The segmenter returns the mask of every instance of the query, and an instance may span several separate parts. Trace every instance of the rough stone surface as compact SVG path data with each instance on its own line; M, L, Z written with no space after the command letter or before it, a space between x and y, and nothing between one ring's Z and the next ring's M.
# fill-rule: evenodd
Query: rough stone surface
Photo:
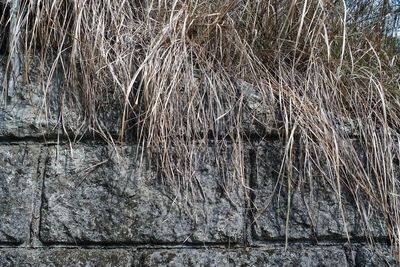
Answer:
M311 166L307 178L299 172L305 169L296 150L293 175L291 179L289 224L286 229L287 203L289 193L287 172L278 181L283 145L275 139L282 124L277 106L268 99L263 99L255 86L238 80L238 91L232 94L232 100L243 101L243 128L239 130L257 144L254 150L245 144L245 173L239 175L231 159L235 150L231 144L224 150L217 150L212 145L203 151L192 155L200 165L194 172L183 172L178 168L172 170L177 176L174 192L163 185L164 179L159 170L138 159L137 146L112 149L99 140L91 142L86 137L83 143L71 145L48 143L40 138L45 136L53 141L61 135L61 143L65 132L73 136L89 136L92 125L80 115L82 110L65 102L61 106L62 91L56 78L47 88L40 79L38 64L35 58L29 71L29 82L16 88L13 96L0 104L0 266L386 266L396 266L391 250L387 245L388 235L384 225L374 217L368 217L372 238L381 249L371 252L365 242L362 222L350 195L343 189L341 200L349 234L353 241L352 245L346 245L346 233L334 184L336 180L320 172L329 173L329 166ZM99 123L113 135L118 135L122 123L118 97L111 98L104 110L98 108ZM359 136L358 124L350 119L338 118L331 126L346 139ZM237 131L236 124L227 117L217 122L214 133L220 136ZM193 98L193 109L203 101L204 91ZM0 58L0 84L4 82L5 64ZM221 108L221 113L234 112L238 106ZM287 250L283 247L286 234L288 228L289 246ZM189 161L181 160L176 166L186 165ZM191 182L182 187L182 177ZM370 206L361 207L368 216ZM218 157L225 158L227 162L217 162ZM244 191L243 186L249 186L251 190ZM191 201L186 201L185 196L192 196ZM170 153L180 154L171 148ZM302 185L301 179L309 181Z
M33 250L25 249L0 249L0 266L4 267L25 266L80 266L84 267L113 266L131 266L131 257L129 252L125 250L119 249L67 249L37 249Z
M237 82L238 89L242 95L244 107L243 114L243 129L244 133L251 135L277 135L280 127L282 127L282 123L280 113L277 104L272 101L271 98L263 99L257 88L253 85L241 80Z
M381 244L376 244L372 252L368 244L353 244L352 247L347 249L347 258L351 265L352 266L398 266L393 256L393 253L389 245Z
M308 180L304 187L299 181L298 167L298 159L294 158L294 165L291 183L289 217L287 234L289 239L307 239L316 240L324 238L333 239L339 238L343 239L347 238L338 196L331 185L335 180L325 179L317 169L309 171L310 177L303 177ZM253 217L256 218L252 232L255 240L285 239L286 235L286 222L288 207L288 175L282 175L278 181L278 175L283 157L282 146L279 141L266 141L258 144L256 155L256 169L252 185L256 189L253 213ZM348 233L350 237L364 237L362 221L359 215L350 195L343 189L341 200ZM370 219L375 231L374 236L383 238L387 237L384 224L378 220Z
M204 249L154 250L155 251L148 250L140 253L135 257L134 266L215 266L308 266L348 266L345 253L343 249L339 247L306 247L299 247L289 248L286 252L284 248L278 248L264 249L260 248L238 249Z
M351 252L351 257L347 257L351 260L352 265L357 266L366 266L370 267L375 266L396 266L396 263L393 257L393 254L389 246L378 244L377 245L373 252L370 249L367 245L359 246L356 245Z
M243 193L238 180L234 183L232 177L220 177L219 172L213 163L207 162L202 163L199 170L199 180L205 200L197 199L195 206L189 207L191 218L184 209L184 200L162 191L157 182L154 170L149 170L135 158L136 147L125 147L119 152L122 158L118 159L111 149L104 146L79 145L73 149L73 156L68 146L58 149L49 148L49 158L46 168L44 188L44 199L40 234L42 241L49 243L58 242L74 243L85 242L129 243L206 242L239 242L243 237L244 222ZM228 198L224 193L229 187L232 192Z
M87 120L83 114L85 114L85 107L79 106L73 102L73 100L68 101L63 105L60 113L63 122L62 129L62 134L78 139L82 137L93 137L93 133L97 134L100 136L110 138L110 136L119 136L121 131L120 130L122 125L123 105L118 102L124 97L120 96L118 100L118 94L112 95L110 92L110 96L105 98L102 102L102 106L96 108L96 113L97 119L95 127ZM125 126L128 128L132 128L133 123L131 118L126 118L131 121ZM131 135L134 130L126 130L125 135ZM98 128L100 125L102 132Z
M305 245L289 246L286 251L284 247L277 246L270 248L238 248L234 249L224 248L172 248L155 249L149 248L134 249L90 248L81 249L77 248L43 248L35 249L13 248L0 248L0 266L4 267L13 266L172 266L289 266L387 266L397 266L388 247L382 247L380 252L371 253L366 244L361 246L354 246L352 252L340 246L309 246Z
M53 136L60 132L58 120L58 96L57 81L55 80L48 86L42 83L40 79L39 68L34 66L38 66L37 59L32 61L32 66L29 71L29 82L14 89L13 95L6 100L1 93L0 112L0 136L21 138L26 137L32 137ZM0 81L3 85L5 69L5 64L4 59L0 61Z
M60 89L62 81L61 77L56 73L49 84L44 83L41 77L38 58L34 57L30 65L28 82L24 80L24 84L19 84L17 89L13 91L13 96L6 98L0 93L0 137L33 138L43 137L50 138L62 137L67 134L73 138L90 135L92 128L82 115L84 111L78 109L77 105L71 105ZM119 134L122 121L121 106L115 98L111 96L106 98L111 102L106 105L105 100L103 109L98 109L98 122L110 135L115 136ZM0 84L3 84L6 65L5 64L5 58L0 57ZM63 98L63 103L61 106L61 98ZM50 68L44 71L50 72Z
M39 181L38 174L38 159L40 152L40 147L37 145L24 145L0 145L0 243L22 243L28 239L32 208L34 199L34 193L36 185Z

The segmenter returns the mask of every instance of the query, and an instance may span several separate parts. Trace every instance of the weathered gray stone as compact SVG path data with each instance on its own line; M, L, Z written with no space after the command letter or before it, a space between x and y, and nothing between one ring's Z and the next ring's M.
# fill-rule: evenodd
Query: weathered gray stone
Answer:
M73 138L91 134L94 127L90 125L86 117L84 116L85 112L82 107L69 101L68 94L64 94L61 89L62 83L62 76L56 71L49 84L47 84L47 76L50 72L51 64L50 59L48 65L43 68L37 57L32 57L28 73L28 80L20 81L17 87L13 91L13 96L6 98L0 93L0 137L16 137L20 138L29 137L40 137L55 138L59 136L63 137L67 134ZM120 105L116 96L111 95L104 100L101 107L96 107L96 112L98 112L98 118L97 122L104 131L113 136L119 135L122 122L122 114ZM0 58L0 84L3 84L5 69L5 58ZM120 99L124 99L121 95Z
M0 242L13 243L21 243L27 240L29 236L29 231L31 216L31 210L33 205L35 189L39 179L37 172L38 170L38 158L40 153L40 149L38 145L0 145Z
M42 211L41 240L48 243L57 242L77 243L82 242L102 242L113 243L118 242L145 243L219 242L237 242L242 239L244 226L243 193L240 182L229 176L221 176L220 171L212 160L202 162L198 170L198 179L202 192L205 202L200 198L195 200L193 205L185 205L185 200L165 192L159 184L154 170L146 168L136 157L136 147L124 147L119 153L120 159L113 153L113 149L103 146L78 145L74 147L72 157L69 147L61 147L58 151L54 148L49 148L49 160L46 166L44 189L44 201ZM207 151L213 160L211 147ZM228 198L225 192L231 192Z
M280 114L279 109L277 103L272 102L272 97L268 97L260 93L258 88L253 85L242 80L239 80L237 83L238 89L243 99L244 108L243 113L243 125L242 125L244 133L251 135L258 135L262 136L267 135L277 135L279 130L282 126L282 122L280 118Z
M348 233L350 237L363 237L365 234L363 230L363 224L351 195L342 187L341 197L334 191L336 179L322 175L323 166L319 168L315 166L308 173L309 177L302 177L304 182L300 183L298 156L295 154L293 172L291 183L288 228L288 239L311 239L315 240L338 238L347 239L347 234L345 230L340 201L342 205ZM283 155L281 142L276 141L259 142L257 150L256 172L252 186L256 188L253 215L256 219L253 226L253 235L256 240L265 240L284 239L286 235L286 222L288 207L288 176L286 172L278 181L278 174L280 170ZM387 237L386 228L383 221L371 218L371 224L374 231L373 236L383 238Z
M261 89L248 82L241 80L236 81L239 94L243 100L244 108L242 112L243 117L242 125L244 133L252 135L267 136L277 136L284 128L282 116L278 102L272 94L272 92L267 92L268 88ZM345 138L360 137L360 122L351 118L338 114L327 111L328 121L332 123L327 126L337 134ZM302 114L301 110L298 114Z
M90 107L96 110L94 115L97 116L95 123L89 121L85 109L86 107L80 105L83 103L76 103L77 99L71 100L67 97L64 104L61 108L62 128L62 135L68 135L73 138L77 137L79 138L83 136L92 137L94 133L103 138L115 137L120 135L122 124L123 108L123 104L120 103L123 98L121 95L109 93L111 96L102 96L105 99L96 101L102 103L95 107ZM126 125L127 128L132 128L132 122ZM132 133L132 130L126 130L125 135ZM132 118L126 118L124 119L132 121Z
M265 248L231 249L180 249L148 250L138 253L134 260L134 266L214 266L305 266L348 266L345 253L343 249L339 247L311 247L305 246L303 247L295 247L289 248L286 252L284 248L273 248L269 249Z
M278 107L271 96L260 93L260 89L253 85L243 80L238 80L226 88L231 92L221 96L221 98L210 97L209 92L213 86L218 86L203 80L200 70L195 70L194 74L196 78L193 87L196 88L196 94L193 96L193 90L186 91L177 98L171 97L174 104L169 104L174 106L174 112L182 116L192 118L188 121L184 120L176 124L173 130L176 135L186 136L189 131L196 131L201 135L226 136L239 134L265 136L277 135L282 123ZM190 109L185 105L181 105L181 102L190 103ZM205 118L204 114L213 114ZM186 96L186 101L183 100Z
M58 248L56 249L0 249L0 266L6 267L23 266L83 266L87 267L108 266L131 266L131 255L128 251L120 249L74 249Z
M37 58L34 58L31 63L29 71L29 82L25 81L24 84L18 84L18 88L13 89L13 95L7 99L1 94L0 109L0 136L13 137L38 137L54 135L60 132L58 120L58 98L57 79L53 80L49 86L40 78L40 65ZM3 84L5 69L5 61L0 64L0 83Z
M375 244L372 252L371 249L372 247L368 246L368 244L351 244L353 245L346 250L348 260L351 266L397 266L390 246L383 244Z
M359 137L360 135L360 129L359 125L360 125L359 121L352 119L348 117L341 116L337 114L333 114L332 116L330 113L329 119L333 122L332 124L333 128L339 135L344 137L345 138L350 138Z

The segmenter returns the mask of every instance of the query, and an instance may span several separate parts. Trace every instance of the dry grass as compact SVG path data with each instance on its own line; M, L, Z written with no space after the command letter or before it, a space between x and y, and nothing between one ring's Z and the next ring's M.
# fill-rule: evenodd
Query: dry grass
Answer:
M21 1L15 25L24 51L23 63L27 64L33 55L40 56L42 64L49 64L50 73L42 73L44 80L49 82L58 68L64 76L62 95L66 105L72 105L84 113L84 123L111 143L123 142L125 133L132 127L137 128L137 141L148 151L157 153L159 163L168 184L178 192L195 193L196 167L199 160L195 151L205 149L211 141L222 149L230 143L235 147L232 162L238 178L242 178L244 172L243 151L246 132L243 126L242 113L247 109L243 102L243 95L236 83L239 79L255 84L263 102L274 101L280 107L284 126L281 133L286 146L282 169L290 174L293 167L292 155L294 145L300 142L304 148L304 164L301 176L306 178L311 165L320 162L329 167L328 182L340 196L344 186L352 192L368 233L370 216L384 216L396 258L400 257L399 171L400 147L399 131L400 127L399 82L400 78L399 47L388 32L399 26L392 19L399 17L399 6L393 8L391 1L329 1L262 0L210 1L206 0L140 1L77 0L73 1ZM119 137L111 136L98 114L116 104L120 107L122 119ZM360 154L352 141L353 136L359 138L364 153ZM270 122L261 116L254 119L267 126ZM10 48L12 56L19 46L14 44ZM352 124L357 126L355 131L345 130ZM15 66L15 59L10 57L9 66Z

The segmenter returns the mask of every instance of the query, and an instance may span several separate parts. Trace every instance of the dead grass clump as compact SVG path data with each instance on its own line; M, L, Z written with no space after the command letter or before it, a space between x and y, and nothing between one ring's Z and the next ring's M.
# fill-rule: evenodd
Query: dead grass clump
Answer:
M282 169L290 174L293 167L292 156L295 143L301 142L305 148L304 177L309 163L321 161L312 151L323 151L323 162L332 169L330 177L325 177L340 196L344 185L351 191L357 203L368 234L370 216L383 214L392 243L394 255L400 257L400 216L398 175L400 114L399 95L400 66L398 41L392 35L399 30L399 6L393 1L332 1L260 0L210 1L206 0L138 1L77 0L73 1L20 1L15 16L11 16L10 24L18 33L9 49L9 77L20 75L16 56L26 65L32 55L39 55L42 64L50 64L51 73L42 73L44 80L50 82L56 70L63 74L62 98L65 104L75 107L84 114L83 123L112 143L124 142L124 135L133 125L137 130L137 140L145 150L159 155L158 161L168 184L178 192L192 192L198 160L195 151L207 147L210 140L221 148L231 145L235 147L232 162L238 179L243 178L244 169L243 154L247 130L243 128L244 96L236 82L240 79L256 85L261 101L267 106L267 98L279 105L283 122L282 137L286 146ZM121 113L121 125L118 137L112 135L98 114L116 103ZM359 153L348 138L359 138L364 153ZM258 122L267 126L271 123L264 117L253 114Z

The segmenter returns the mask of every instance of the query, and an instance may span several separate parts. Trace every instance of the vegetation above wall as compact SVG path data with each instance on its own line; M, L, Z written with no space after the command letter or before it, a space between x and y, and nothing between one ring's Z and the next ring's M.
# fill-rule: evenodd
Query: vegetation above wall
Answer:
M4 5L1 19L3 36L8 36L7 78L2 91L12 97L11 91L18 95L15 80L29 81L28 67L32 58L38 58L42 70L44 99L49 95L48 88L54 76L62 74L63 89L59 94L64 108L73 107L83 115L82 123L111 143L116 144L123 143L131 128L135 128L135 140L143 146L145 152L155 153L167 183L176 193L184 192L190 202L190 194L199 194L196 185L196 166L200 160L193 151L205 149L211 141L223 150L229 142L235 146L232 162L239 180L244 174L243 148L247 139L263 139L271 126L271 117L261 115L249 105L242 85L243 81L252 84L262 107L277 107L280 115L274 125L285 146L280 178L289 184L288 209L290 213L290 191L296 171L302 183L308 183L312 168L318 165L328 184L341 196L344 186L351 191L364 221L366 236L371 228L368 220L374 216L383 216L387 226L395 256L400 258L400 190L398 164L400 157L400 67L399 26L400 3L388 0L376 1L259 0L211 1L207 0L137 1L76 0L46 1L8 1L15 4ZM116 109L122 114L119 137L110 133L106 119L100 115ZM247 130L244 113L251 114L251 119L261 126L256 132ZM297 146L301 146L303 153L301 169L295 167L294 152ZM360 141L361 155L351 139L356 137ZM350 131L343 130L349 125L357 125ZM84 134L76 130L75 135Z

